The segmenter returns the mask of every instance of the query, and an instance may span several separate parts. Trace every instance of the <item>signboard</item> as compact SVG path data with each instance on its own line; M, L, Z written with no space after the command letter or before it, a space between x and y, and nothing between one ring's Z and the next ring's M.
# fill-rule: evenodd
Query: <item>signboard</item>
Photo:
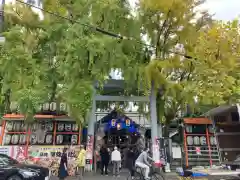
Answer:
M33 164L49 168L53 176L58 176L58 171L60 160L63 150L64 146L29 146L28 150L25 146L0 146L0 153L5 154L17 160L22 163ZM72 146L68 149L67 153L68 157L68 172L70 176L75 176L77 163L76 158L80 150L81 149L77 146Z
M60 160L64 147L65 146L30 146L28 150L28 155L29 155L27 159L28 163L32 163L45 167L49 168L54 176L56 176L58 175L58 171ZM70 176L74 176L75 174L77 164L76 163L76 157L80 149L80 148L76 146L72 146L72 147L68 149L67 153L68 157L68 172Z
M0 149L0 154L4 154L10 156L10 147L6 146L1 146Z
M197 147L195 148L196 152L197 155L201 155L201 151L200 147Z
M91 160L90 159L86 159L86 164L89 165L91 164Z
M15 159L20 162L25 162L25 161L27 157L27 148L24 146L0 146L0 154L5 154Z

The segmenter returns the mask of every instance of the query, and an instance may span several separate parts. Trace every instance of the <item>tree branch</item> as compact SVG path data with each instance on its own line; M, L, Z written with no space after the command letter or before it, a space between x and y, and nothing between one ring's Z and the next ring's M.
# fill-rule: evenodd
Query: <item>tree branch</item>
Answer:
M158 33L157 38L156 47L155 54L157 58L158 55L158 49L160 46L160 38L164 29L164 27L165 27L171 12L171 9L169 9L168 14L167 12L166 18L162 24L162 25L158 27ZM159 14L158 16L158 22L160 19Z

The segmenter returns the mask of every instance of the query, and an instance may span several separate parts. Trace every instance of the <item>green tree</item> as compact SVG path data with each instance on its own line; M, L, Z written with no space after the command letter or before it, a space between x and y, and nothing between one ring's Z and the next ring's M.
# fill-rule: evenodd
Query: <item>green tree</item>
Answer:
M199 89L197 91L199 100L208 104L230 104L235 103L239 101L239 69L239 46L238 44L240 36L239 31L239 20L234 20L226 23L222 22L216 22L209 28L205 29L200 35L197 42L199 44L193 50L193 55L199 60L195 62L196 69L194 73L193 82L198 82Z
M208 12L200 12L195 10L205 1L199 0L172 0L166 1L147 0L140 1L138 13L142 23L142 29L146 36L152 47L156 47L153 52L154 58L149 63L146 68L146 74L149 90L150 86L153 81L156 89L157 97L158 119L166 124L167 129L172 119L178 116L180 112L186 112L187 107L195 108L197 103L206 104L220 104L224 102L224 98L233 94L232 88L237 86L234 85L235 79L228 72L228 66L236 66L236 62L230 62L226 61L218 64L220 66L206 66L209 64L215 64L216 60L207 56L205 52L209 51L210 54L216 51L216 46L210 49L205 41L210 40L214 44L214 38L209 38L209 32L217 29ZM223 73L219 77L219 72ZM166 129L166 135L169 133ZM230 76L225 76L227 74Z
M38 105L45 101L62 101L67 103L70 108L69 112L72 117L79 121L83 121L91 105L93 82L97 80L103 83L112 68L119 68L123 70L125 78L128 79L135 73L131 71L136 64L136 59L140 62L142 58L141 50L143 46L135 41L122 40L107 36L100 32L102 29L97 29L91 26L92 23L100 28L106 29L120 35L131 36L138 40L141 40L140 31L140 26L131 14L128 3L124 1L87 1L83 0L79 1L53 1L46 1L43 6L46 10L53 11L60 15L66 15L73 20L69 21L43 12L44 19L40 20L38 16L28 7L19 3L7 8L5 30L6 42L1 49L1 73L3 74L2 89L11 91L10 101L17 101L20 107L20 111L31 119Z

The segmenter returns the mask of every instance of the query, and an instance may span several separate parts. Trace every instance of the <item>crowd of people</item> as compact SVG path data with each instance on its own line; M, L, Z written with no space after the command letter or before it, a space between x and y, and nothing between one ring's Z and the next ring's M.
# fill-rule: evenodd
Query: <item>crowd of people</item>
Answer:
M103 145L100 149L101 150L94 152L96 153L96 157L98 167L101 171L101 174L104 175L108 176L109 170L108 168L110 163L112 166L112 172L113 176L118 177L119 177L120 170L123 164L123 161L121 153L119 149L115 146L112 150ZM124 162L125 167L129 169L132 179L134 176L135 168L136 166L141 168L144 169L145 175L145 179L149 179L148 174L149 174L150 164L148 161L149 155L148 157L148 153L149 149L147 148L145 149L140 152L137 148L127 148L126 151ZM79 178L79 180L83 179L84 168L86 163L86 151L83 145L81 145L79 154L76 156L77 160L76 160ZM67 148L64 148L63 151L60 162L59 171L59 178L60 180L64 180L68 175L67 166Z
M108 171L108 166L111 162L113 169L112 167L112 172L113 176L119 176L120 169L123 165L124 166L128 169L130 173L132 178L134 177L135 169L135 167L139 167L143 169L144 169L145 175L145 179L149 179L149 172L151 164L148 161L149 157L151 159L148 155L149 149L147 148L143 149L145 150L140 150L137 148L129 148L124 150L127 150L125 154L125 158L123 161L120 150L115 146L112 152L109 148L106 148L106 146L102 146L99 151L99 154L97 151L97 159L99 163L98 163L101 170L101 174L104 175L104 173L107 177L109 170ZM124 165L123 163L124 160Z
M96 151L97 155L98 163L100 166L102 176L103 175L108 175L109 169L108 170L108 166L111 162L112 166L112 172L113 176L119 176L119 172L121 168L125 163L126 168L128 168L133 175L133 170L135 162L139 154L140 153L136 150L138 149L129 148L126 154L125 155L124 163L123 165L123 161L121 153L119 149L115 146L113 150L112 151L104 146L102 146L99 151L99 153L97 152Z

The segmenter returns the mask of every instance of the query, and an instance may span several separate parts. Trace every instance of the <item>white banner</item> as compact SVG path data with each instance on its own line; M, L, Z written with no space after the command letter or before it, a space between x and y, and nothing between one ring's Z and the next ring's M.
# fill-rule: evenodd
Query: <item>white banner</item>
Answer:
M0 154L5 154L9 156L10 156L10 147L6 146L0 146Z

